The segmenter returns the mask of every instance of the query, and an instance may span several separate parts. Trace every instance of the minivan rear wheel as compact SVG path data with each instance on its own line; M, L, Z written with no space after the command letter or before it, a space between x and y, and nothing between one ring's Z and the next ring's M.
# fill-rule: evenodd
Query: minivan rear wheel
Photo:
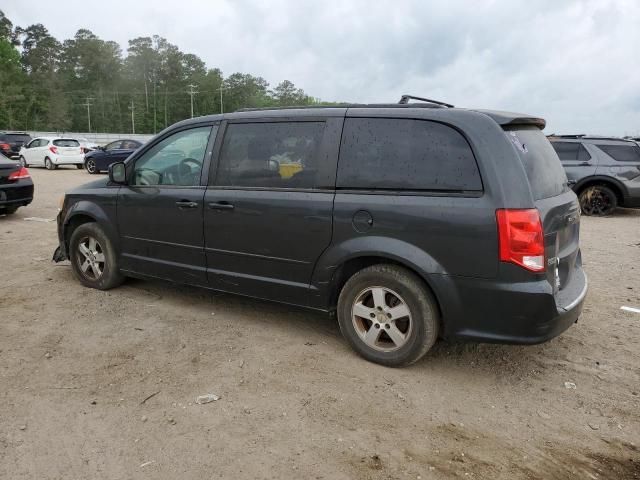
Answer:
M594 185L586 188L580 193L579 198L580 206L583 213L588 216L604 216L609 215L614 212L617 207L617 197L614 191L608 187L603 185Z
M436 341L438 334L439 321L437 305L433 297L419 277L405 268L389 264L377 264L359 271L348 280L340 292L337 309L339 326L343 335L351 345L355 351L369 361L392 367L404 366L413 363L423 357Z

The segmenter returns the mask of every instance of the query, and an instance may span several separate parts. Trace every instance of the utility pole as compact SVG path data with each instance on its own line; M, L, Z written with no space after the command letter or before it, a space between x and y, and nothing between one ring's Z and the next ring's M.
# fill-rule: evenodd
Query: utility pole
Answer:
M86 106L87 110L88 126L88 133L91 133L90 107L94 104L91 102L95 99L92 97L87 96L86 99L86 103L85 103L81 105Z
M193 104L194 95L198 93L195 89L197 85L190 84L189 86L188 84L189 90L187 93L190 95L191 109L191 118L195 117L194 116L194 102Z
M220 106L221 112L219 113L223 114L224 113L223 104L223 85L221 84L220 88L219 86L220 96Z
M132 97L131 102L129 108L131 112L132 132L134 135L135 133L135 106L133 98Z

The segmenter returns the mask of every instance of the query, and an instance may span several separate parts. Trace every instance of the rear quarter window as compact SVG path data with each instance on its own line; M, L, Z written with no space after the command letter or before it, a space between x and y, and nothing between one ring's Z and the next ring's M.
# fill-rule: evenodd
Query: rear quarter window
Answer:
M53 145L60 147L79 147L80 143L76 140L72 139L58 139L60 140L55 140L53 141Z
M541 130L534 126L519 126L512 129L507 129L505 133L514 146L519 158L524 166L534 199L538 200L559 195L568 191L567 177L561 162L554 148Z
M347 118L344 125L338 170L337 187L349 189L376 189L422 191L482 191L482 182L473 153L468 143L461 133L449 126L425 120L371 118Z
M640 163L640 146L629 144L631 145L608 145L596 144L597 147L615 160L621 162L635 162Z

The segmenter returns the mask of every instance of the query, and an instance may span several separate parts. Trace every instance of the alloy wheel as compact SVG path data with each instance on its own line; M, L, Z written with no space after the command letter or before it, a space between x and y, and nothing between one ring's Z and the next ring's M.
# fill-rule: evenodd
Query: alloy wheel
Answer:
M88 173L92 174L96 173L96 165L94 160L90 159L86 161L86 169Z
M407 304L398 293L388 288L376 286L367 288L357 295L352 306L352 321L356 332L362 341L369 347L382 352L388 352L397 350L404 346L410 337L413 326L412 316Z
M76 257L80 270L85 277L91 280L97 280L103 275L105 266L105 256L101 245L93 236L87 236L82 238L78 244L78 247Z
M614 208L614 200L607 191L594 187L590 188L582 194L580 200L582 210L586 215L597 216L601 216L609 214Z

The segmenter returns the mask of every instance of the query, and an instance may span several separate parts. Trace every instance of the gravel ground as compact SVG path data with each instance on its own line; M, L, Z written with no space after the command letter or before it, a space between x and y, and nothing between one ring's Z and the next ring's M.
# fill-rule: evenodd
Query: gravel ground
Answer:
M438 343L422 361L406 369L389 369L360 360L341 338L335 320L319 314L268 303L161 283L133 280L110 292L85 289L73 277L68 263L54 265L50 259L57 242L55 222L25 221L27 217L55 218L60 193L91 178L83 171L67 168L52 172L32 168L37 193L34 204L0 220L0 479L201 479L205 478L416 479L488 478L493 479L639 479L640 471L640 314L620 310L621 305L640 307L640 211L622 210L610 218L582 218L583 256L591 287L581 321L552 342L531 347ZM213 392L222 398L206 405L194 404L196 396Z

